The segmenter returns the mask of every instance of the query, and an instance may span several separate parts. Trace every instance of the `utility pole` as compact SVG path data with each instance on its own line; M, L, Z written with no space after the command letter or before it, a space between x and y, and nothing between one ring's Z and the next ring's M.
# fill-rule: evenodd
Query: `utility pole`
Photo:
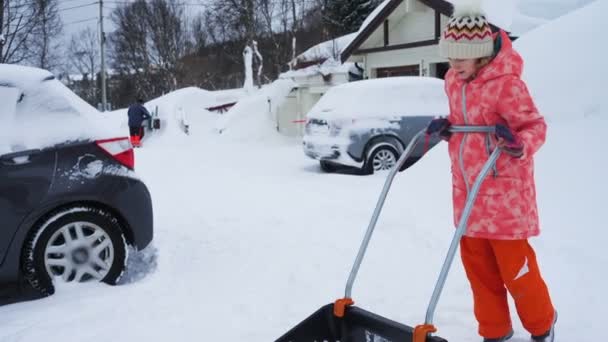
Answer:
M4 0L0 0L0 61L4 60L3 59L3 51L6 38L5 39L3 29L4 27L4 14L5 2ZM5 5L8 6L8 4Z
M295 0L291 0L292 8L292 58L292 63L291 63L290 64L290 71L292 67L292 64L293 63L295 63L296 55L296 33L298 29L298 25Z
M103 0L99 0L99 13L100 19L99 17L100 29L100 42L101 70L100 75L101 73L101 84L102 90L101 88L102 98L102 111L105 112L107 108L106 83L105 55L105 33L103 27Z

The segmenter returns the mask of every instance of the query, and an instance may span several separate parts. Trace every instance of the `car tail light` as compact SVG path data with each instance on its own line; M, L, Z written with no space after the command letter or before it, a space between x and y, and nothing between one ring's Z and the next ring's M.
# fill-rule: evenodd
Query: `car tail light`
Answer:
M135 161L134 156L134 152L131 144L129 138L126 137L122 138L116 138L112 139L100 140L96 141L96 144L104 151L114 158L116 161L132 170L134 169Z

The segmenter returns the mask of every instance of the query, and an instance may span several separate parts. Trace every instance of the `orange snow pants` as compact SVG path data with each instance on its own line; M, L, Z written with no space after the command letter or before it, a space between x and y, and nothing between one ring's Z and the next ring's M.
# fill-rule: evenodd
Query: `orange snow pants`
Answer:
M467 237L463 236L460 245L461 255L465 270L472 288L474 303L474 312L479 325L479 334L485 338L496 338L504 336L512 329L507 298L507 289L513 298L518 314L524 327L533 335L541 335L550 329L554 318L554 310L547 287L541 276L534 251L527 240L498 240Z

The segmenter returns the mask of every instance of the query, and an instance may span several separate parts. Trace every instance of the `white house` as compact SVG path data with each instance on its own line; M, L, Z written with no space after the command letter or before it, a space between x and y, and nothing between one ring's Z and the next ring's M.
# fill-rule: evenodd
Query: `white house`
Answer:
M427 76L443 78L449 67L447 61L439 56L438 44L442 29L446 26L453 9L452 1L440 0L385 0L365 20L358 32L330 41L322 43L310 49L290 63L295 70L282 74L279 78L292 78L298 86L293 89L284 105L280 107L277 116L277 126L280 132L293 136L301 135L306 114L327 90L329 87L353 80L353 74L357 74L355 79L364 79L397 76ZM542 24L543 20L521 12L521 8L515 11L513 23L510 28L519 34ZM539 0L529 1L538 4L531 9L544 8ZM493 30L498 31L498 27L491 24Z
M359 78L363 70L357 70L354 64L349 62L345 63L340 63L340 57L343 50L352 40L357 35L353 33L339 38L321 43L309 49L290 62L291 70L280 75L279 79L292 79L296 85L289 94L286 101L279 108L275 117L278 130L283 134L290 136L302 136L304 128L306 114L330 87L348 82L352 77Z
M442 78L449 67L446 60L439 56L438 43L441 32L447 23L452 12L452 4L444 0L385 0L365 21L354 38L341 54L341 61L355 63L364 67L364 73L363 78L375 78L395 76L429 76Z

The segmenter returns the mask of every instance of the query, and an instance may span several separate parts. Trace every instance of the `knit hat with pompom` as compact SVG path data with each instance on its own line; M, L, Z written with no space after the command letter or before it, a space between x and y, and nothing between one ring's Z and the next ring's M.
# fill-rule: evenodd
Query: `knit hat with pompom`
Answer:
M454 5L454 12L442 34L439 44L440 55L445 58L460 59L471 59L488 57L493 54L494 45L491 27L484 14L481 7L481 2L477 0L472 0L464 1L462 0Z

